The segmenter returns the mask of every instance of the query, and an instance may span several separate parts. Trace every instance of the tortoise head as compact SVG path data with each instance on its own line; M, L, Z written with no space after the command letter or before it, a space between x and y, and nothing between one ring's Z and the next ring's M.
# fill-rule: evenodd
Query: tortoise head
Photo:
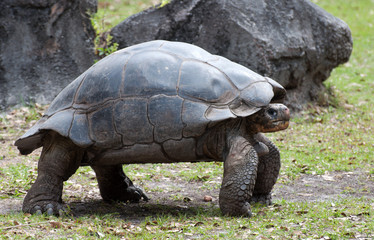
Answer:
M273 132L283 130L287 128L289 124L290 112L288 108L284 104L273 103L264 108L252 115L247 117L247 124L249 132Z

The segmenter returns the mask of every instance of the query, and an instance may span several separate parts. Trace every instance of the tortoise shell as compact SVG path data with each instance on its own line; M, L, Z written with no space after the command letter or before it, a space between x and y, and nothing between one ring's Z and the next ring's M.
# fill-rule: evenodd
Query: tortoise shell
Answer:
M30 129L15 142L23 155L29 153L42 145L43 131L54 131L70 139L78 146L84 148L92 146L102 149L117 149L136 144L162 143L168 140L179 140L183 138L195 138L200 136L210 127L220 122L233 118L250 116L273 102L282 102L286 93L283 87L272 79L260 75L223 57L213 55L198 47L187 43L156 40L132 46L118 51L106 57L91 67L72 82L58 94L43 117Z

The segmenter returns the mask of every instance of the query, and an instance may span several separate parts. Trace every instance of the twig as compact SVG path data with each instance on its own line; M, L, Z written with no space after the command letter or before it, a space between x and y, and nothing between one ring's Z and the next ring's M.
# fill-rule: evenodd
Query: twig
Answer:
M33 223L27 224L21 224L13 226L5 227L0 228L2 230L8 230L14 228L22 227L26 226L39 225L39 224L42 225L49 223L52 223L49 221L44 222Z

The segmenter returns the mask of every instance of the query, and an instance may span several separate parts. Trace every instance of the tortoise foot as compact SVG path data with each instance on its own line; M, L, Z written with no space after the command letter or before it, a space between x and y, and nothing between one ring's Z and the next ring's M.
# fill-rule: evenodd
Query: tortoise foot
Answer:
M131 186L129 186L126 190L126 194L123 195L123 199L119 199L117 200L123 201L138 202L143 198L144 201L148 201L149 200L148 196L144 193L143 189L137 186L133 185Z
M253 204L257 203L262 204L267 206L272 205L272 198L271 194L266 194L262 195L258 194L259 195L255 194L251 197L250 203Z
M99 186L101 195L105 201L110 202L120 201L123 202L139 202L142 198L146 201L150 200L140 187L134 185L132 181L125 174L122 169L122 165L116 165L114 166L91 166L95 171Z
M43 201L41 202L37 202L30 206L24 203L22 208L23 212L25 212L38 215L45 214L49 215L62 216L66 211L62 203L56 202L51 202Z
M248 202L229 202L225 203L221 202L220 205L221 210L223 214L224 215L228 216L251 217L252 215L252 213L250 205Z
M117 190L113 192L110 192L106 191L104 195L103 190L102 192L102 196L105 202L116 202L118 201L121 202L125 202L138 203L142 198L144 201L148 201L149 199L148 197L141 188L134 185L132 185L126 188L122 188L121 190L117 188Z
M64 210L61 197L62 196L63 180L59 177L52 174L48 174L44 172L40 172L35 182L30 189L26 195L24 199L22 208L23 212L34 214L43 214L45 213L49 215L60 215L61 211L65 211Z

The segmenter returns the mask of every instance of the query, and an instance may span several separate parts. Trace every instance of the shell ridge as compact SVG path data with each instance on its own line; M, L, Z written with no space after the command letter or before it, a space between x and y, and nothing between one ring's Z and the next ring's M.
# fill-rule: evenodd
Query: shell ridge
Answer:
M183 63L186 61L184 60L183 59L179 67L178 74L178 78L176 88L177 95L180 96L179 92L179 88L181 76Z
M80 89L83 84L84 80L85 81L88 74L89 73L85 72L85 75L81 81L79 85L80 86L78 86L73 98L73 102L71 106L74 106L77 99L77 96ZM96 65L97 64L93 65L90 69L94 68Z
M238 91L240 91L237 86L233 83L231 79L225 72L213 65L208 62L203 62L206 64L216 69L224 75L225 77L229 82L232 87Z
M146 108L147 114L146 112L147 116L147 119L149 123L152 127L152 141L155 142L155 126L152 122L150 118L149 103L150 105L150 98L147 98L147 103L146 107L148 108Z
M177 54L164 49L161 49L161 47L158 49L156 49L152 51L157 51L170 55L179 59L183 61L184 60L188 59L189 58L184 58L184 57Z
M71 120L70 126L68 131L68 135L70 139L71 139L70 135L73 124L74 118L75 120L75 115L77 111L76 108L73 113L72 122Z
M116 103L113 103L111 107L112 109L111 117L112 119L113 128L116 134L120 136L121 141L121 145L124 146L124 140L123 142L124 136L120 131L119 131L117 126L115 117L114 116L115 109Z
M125 85L125 77L127 66L127 65L129 61L133 56L134 54L130 52L129 55L130 53L130 55L123 67L122 73L121 76L122 74L121 78L122 77L119 91L119 95L121 98L124 94L123 92Z
M182 102L180 111L181 121L183 126L182 130L182 134L181 135L183 139L183 134L186 127L187 127L187 123L185 123L183 116L184 105L185 103L185 99L182 98ZM178 96L179 98L179 95Z

